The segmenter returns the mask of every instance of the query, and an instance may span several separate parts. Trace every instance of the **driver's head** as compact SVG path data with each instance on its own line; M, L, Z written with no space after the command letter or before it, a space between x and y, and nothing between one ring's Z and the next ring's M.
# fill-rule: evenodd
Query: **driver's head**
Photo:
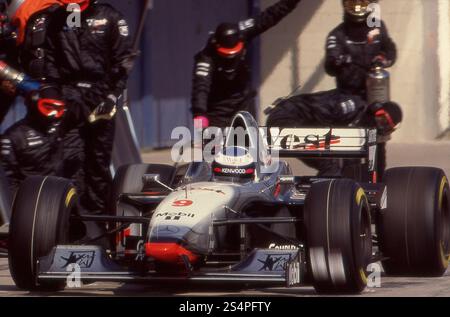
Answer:
M214 177L216 181L223 181L237 183L247 183L252 181L255 179L256 171L256 164L252 156L246 148L234 146L232 147L226 147L221 153L217 154L213 163L212 166Z
M378 3L378 0L342 0L346 18L350 19L351 21L361 23L366 21L370 13L370 10L369 5L373 3Z
M238 25L233 23L221 23L217 28L214 34L213 41L214 49L216 54L219 58L222 67L227 71L233 71L239 64L243 57L245 53L245 43Z

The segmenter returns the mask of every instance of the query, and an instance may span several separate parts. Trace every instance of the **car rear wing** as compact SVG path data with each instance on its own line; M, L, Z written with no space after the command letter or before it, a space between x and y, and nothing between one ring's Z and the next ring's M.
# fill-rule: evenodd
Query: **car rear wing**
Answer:
M375 152L377 141L377 131L373 129L337 128L270 128L270 149L273 154L277 153L279 157L290 158L288 157L303 158L368 158L372 152Z

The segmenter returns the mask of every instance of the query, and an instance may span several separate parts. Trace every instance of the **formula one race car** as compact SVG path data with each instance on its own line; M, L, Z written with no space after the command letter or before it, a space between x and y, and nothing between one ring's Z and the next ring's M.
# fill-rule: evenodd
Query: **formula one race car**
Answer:
M449 184L442 170L428 167L407 167L387 170L384 184L377 183L375 165L377 135L375 130L357 129L271 129L269 134L259 127L249 113L241 112L234 119L231 127L249 132L239 144L229 131L212 163L204 161L177 166L142 164L122 167L116 173L112 200L111 215L80 215L77 209L77 192L68 180L49 177L32 177L24 182L15 199L11 227L9 260L12 277L19 288L30 290L57 290L65 287L66 280L78 272L81 281L159 282L164 281L183 281L202 282L292 286L312 284L318 293L359 293L366 289L368 264L381 261L386 274L440 276L447 270L450 251ZM366 167L366 173L350 178L325 179L293 175L287 162L275 159L277 155L281 157L310 158L343 158ZM113 246L108 248L98 245L100 236L87 241L77 236L85 223L106 223Z

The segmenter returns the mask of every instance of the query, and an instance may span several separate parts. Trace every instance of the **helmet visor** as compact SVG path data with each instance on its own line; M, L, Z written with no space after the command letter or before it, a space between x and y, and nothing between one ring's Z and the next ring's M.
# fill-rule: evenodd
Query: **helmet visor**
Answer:
M233 58L239 55L243 52L245 44L241 41L240 41L233 47L229 48L218 45L217 46L217 51L220 56L226 58Z
M40 99L38 102L38 109L40 113L44 116L48 118L53 118L57 119L61 118L64 114L66 109L65 108L65 103L59 100L51 99Z
M369 9L368 8L370 4L374 2L375 1L365 0L344 0L344 8L347 13L353 16L362 17L363 17L369 13Z

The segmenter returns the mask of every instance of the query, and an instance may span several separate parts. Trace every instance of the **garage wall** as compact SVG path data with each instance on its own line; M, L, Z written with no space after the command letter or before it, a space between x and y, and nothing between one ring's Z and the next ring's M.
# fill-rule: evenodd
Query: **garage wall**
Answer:
M447 128L449 126L450 108L450 0L439 0L439 13L438 46L438 52L441 86L439 100L440 109L439 118L439 124L440 130Z
M147 113L143 113L147 125L140 128L145 131L144 136L151 136L152 140L144 137L146 145L167 146L173 144L170 138L173 128L177 126L190 126L192 122L192 115L190 111L190 101L193 63L195 54L203 48L209 36L209 32L215 29L218 24L225 21L236 22L248 16L249 0L155 0L154 9L152 13L149 29L145 39L150 50L145 52L146 61L150 74L146 81L150 86L151 96L146 95L144 100L145 108L150 102L152 115L152 122L147 122ZM137 117L142 118L137 111Z
M395 134L394 141L428 140L434 139L449 126L449 108L450 74L449 49L450 44L449 25L449 0L444 0L381 0L382 15L399 50L399 60L391 70L392 80L392 98L402 105L405 115L405 119L401 129ZM300 93L333 89L335 80L326 75L323 70L324 48L327 35L342 19L341 0L303 0L296 11L284 21L277 31L264 34L261 40L261 81L260 97L263 106L268 105L280 96L287 95L301 84ZM274 4L275 0L262 0L262 8ZM261 112L260 120L264 121L264 116Z

